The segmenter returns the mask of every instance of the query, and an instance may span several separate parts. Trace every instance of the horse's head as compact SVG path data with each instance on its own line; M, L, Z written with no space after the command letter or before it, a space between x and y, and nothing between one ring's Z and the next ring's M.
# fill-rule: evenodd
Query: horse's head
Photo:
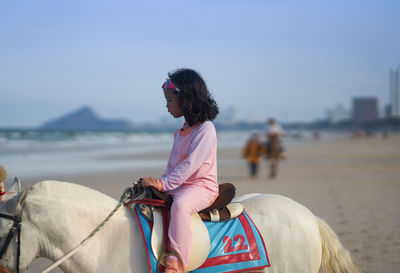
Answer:
M7 272L3 267L10 269L14 273L17 267L17 256L19 255L18 238L21 235L20 222L22 210L22 204L26 196L26 192L21 192L21 185L19 179L15 178L13 182L0 202L0 272Z

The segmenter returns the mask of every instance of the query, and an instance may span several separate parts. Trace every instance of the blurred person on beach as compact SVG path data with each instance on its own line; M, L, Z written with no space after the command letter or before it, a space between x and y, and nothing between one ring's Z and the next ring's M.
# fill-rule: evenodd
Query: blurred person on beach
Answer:
M147 187L151 186L160 191L170 194L173 198L168 236L170 243L171 252L166 254L166 268L165 273L183 273L188 260L192 236L190 228L190 215L210 206L218 196L217 165L217 139L215 127L212 122L219 112L217 104L210 94L203 78L195 71L191 69L180 69L168 74L169 78L162 85L168 111L174 118L184 117L185 121L182 127L175 132L173 144L166 170L160 179L149 177L143 178L143 185Z
M262 159L262 156L265 152L265 146L262 142L260 136L258 132L253 132L250 137L242 151L242 156L248 161L249 167L250 177L253 178L257 177L258 170L258 166Z
M271 118L268 121L266 131L267 138L266 149L266 154L269 161L269 165L270 173L269 177L272 178L276 177L278 170L278 161L285 158L283 153L284 149L281 138L284 136L284 132L281 126L277 123L275 119Z
M5 189L4 182L7 177L7 173L5 169L1 164L0 166L0 200L2 199L3 195L7 194L6 193Z
M312 135L314 140L320 140L321 138L321 133L318 131L313 131L313 134Z
M382 132L382 138L385 139L389 138L389 130L388 129L384 129Z

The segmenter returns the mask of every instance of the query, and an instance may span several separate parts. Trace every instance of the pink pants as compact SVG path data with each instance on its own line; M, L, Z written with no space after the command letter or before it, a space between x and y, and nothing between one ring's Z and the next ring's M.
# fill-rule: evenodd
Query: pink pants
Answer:
M183 185L169 192L173 196L173 201L171 209L171 217L168 234L170 242L171 249L177 252L181 257L186 267L188 261L192 236L192 232L190 226L190 219L191 215L208 207L215 198L217 193L214 192L201 186L191 185Z

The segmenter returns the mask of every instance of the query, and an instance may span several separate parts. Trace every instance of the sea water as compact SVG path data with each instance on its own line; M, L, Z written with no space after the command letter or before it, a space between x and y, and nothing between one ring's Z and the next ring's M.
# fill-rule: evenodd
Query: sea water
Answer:
M109 171L121 169L129 169L161 167L166 167L167 159L150 159L140 158L142 154L163 152L167 153L171 150L174 132L101 132L79 131L54 131L32 130L0 130L0 164L7 169L9 177L38 177L86 173L98 171ZM238 161L240 161L240 150L254 130L217 130L218 148L234 148L238 150ZM312 132L303 132L300 139L297 133L286 131L288 136L283 139L286 146L300 144L311 140ZM336 138L337 134L324 135L324 139ZM219 160L218 165L227 163ZM259 133L263 136L261 129Z
M168 153L172 147L173 137L173 132L110 132L62 131L20 130L0 130L0 164L6 168L10 177L30 177L69 174L98 171L108 171L122 169L131 169L147 167L166 167L166 159L140 159L140 154L163 152ZM246 131L227 131L218 133L218 147L238 147L242 145L250 133Z

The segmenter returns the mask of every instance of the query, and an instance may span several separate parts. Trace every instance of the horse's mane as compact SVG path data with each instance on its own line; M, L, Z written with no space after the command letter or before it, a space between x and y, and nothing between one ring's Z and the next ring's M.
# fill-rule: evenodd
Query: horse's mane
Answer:
M116 200L105 194L93 189L81 185L68 182L49 180L45 181L39 182L30 187L27 191L27 198L31 197L48 198L63 199L67 199L71 202L78 203L86 202L84 203L94 203L98 206L107 207L111 207L115 206Z

